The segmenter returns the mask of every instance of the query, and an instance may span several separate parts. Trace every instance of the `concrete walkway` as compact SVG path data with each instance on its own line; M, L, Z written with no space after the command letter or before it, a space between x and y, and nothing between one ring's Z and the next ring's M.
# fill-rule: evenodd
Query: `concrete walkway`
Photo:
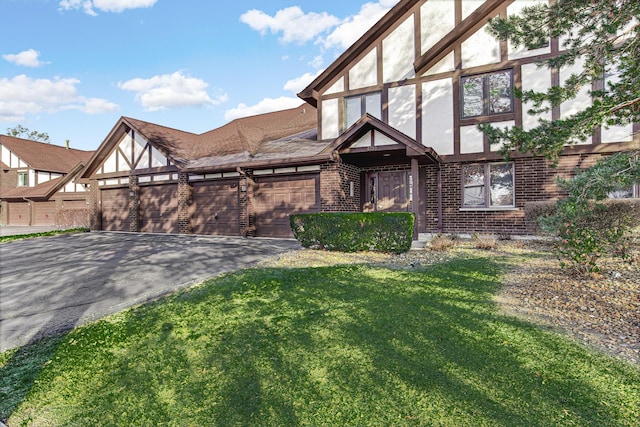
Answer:
M65 331L87 322L144 302L182 287L198 283L210 277L253 265L263 258L300 247L296 240L173 235L90 232L20 240L0 244L0 351L26 344L41 337Z

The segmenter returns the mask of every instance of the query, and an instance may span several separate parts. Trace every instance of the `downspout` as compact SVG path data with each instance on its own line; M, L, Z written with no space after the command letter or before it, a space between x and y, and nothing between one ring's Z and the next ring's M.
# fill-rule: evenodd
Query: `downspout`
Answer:
M32 226L33 218L34 201L25 197L23 197L21 198L29 203L29 221L28 225L31 226Z

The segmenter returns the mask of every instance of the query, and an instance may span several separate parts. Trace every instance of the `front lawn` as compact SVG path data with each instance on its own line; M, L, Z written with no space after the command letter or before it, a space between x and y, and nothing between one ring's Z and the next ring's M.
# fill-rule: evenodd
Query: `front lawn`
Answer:
M585 348L560 335L501 314L493 301L505 263L527 261L465 253L431 266L412 269L397 269L360 265L344 265L310 268L267 268L247 270L213 279L195 288L119 314L38 345L0 355L0 419L9 418L9 425L66 426L284 426L307 425L330 426L572 426L636 426L640 417L640 369Z

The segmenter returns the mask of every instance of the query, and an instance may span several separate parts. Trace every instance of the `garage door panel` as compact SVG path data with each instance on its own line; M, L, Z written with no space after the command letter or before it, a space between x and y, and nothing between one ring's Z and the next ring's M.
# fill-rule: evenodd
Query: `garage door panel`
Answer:
M227 181L212 181L195 183L194 186L193 198L194 204L191 224L193 233L197 234L214 235L240 235L239 222L239 186L237 180Z
M24 202L25 203L8 203L8 223L11 225L29 225L30 219L30 207L28 203Z
M56 201L49 201L47 202L34 202L34 220L33 224L40 226L51 226L56 224Z
M293 213L308 213L319 212L320 208L318 184L319 175L306 175L304 176L276 177L263 178L257 181L256 190L256 235L266 237L291 237L292 233L289 224L289 216Z
M171 185L164 185L141 187L139 192L140 202L139 208L140 222L140 231L152 233L178 233L178 224L177 220L178 216L177 185L173 184Z
M109 189L101 190L102 229L106 231L129 231L129 192L128 188L119 188L115 189Z

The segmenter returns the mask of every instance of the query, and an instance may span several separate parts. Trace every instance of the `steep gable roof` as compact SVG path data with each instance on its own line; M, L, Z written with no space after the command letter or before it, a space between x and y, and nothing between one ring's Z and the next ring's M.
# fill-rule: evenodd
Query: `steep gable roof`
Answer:
M421 0L401 0L368 31L341 55L302 91L297 96L317 108L317 100L315 94L316 90L328 84L344 70L345 65L353 61L368 47L402 16Z
M326 86L343 72L348 65L354 61L380 37L402 18L402 16L423 0L402 0L394 7L370 29L341 55L323 72L297 95L311 105L317 108L317 91ZM421 74L443 58L452 49L455 42L462 41L483 25L488 17L492 16L500 6L511 4L514 0L484 0L486 1L461 22L448 34L413 63L416 74Z
M31 187L3 188L0 198L4 200L21 200L25 199L34 200L47 200L75 178L82 169L84 164L79 163L65 175Z
M195 134L123 116L115 126L91 159L83 174L83 178L88 178L108 156L129 128L137 132L171 161L180 169L190 171L208 167L231 167L235 165L247 165L255 163L259 160L269 162L305 156L312 152L317 154L323 148L316 148L319 144L313 144L316 138L317 114L315 109L304 104L295 108L236 119L220 127L201 134ZM310 142L312 148L304 149L299 147ZM314 140L307 139L309 131L313 133ZM287 140L288 144L278 144L283 140Z
M441 163L440 157L432 148L424 146L408 136L389 125L367 113L363 116L346 131L332 142L333 143L325 149L325 152L336 151L341 151L349 148L349 146L370 131L377 131L405 147L408 156L423 156L436 163Z
M79 164L87 162L93 153L92 151L78 150L50 144L8 136L0 135L0 143L16 155L31 168L35 170L62 173L67 173Z

